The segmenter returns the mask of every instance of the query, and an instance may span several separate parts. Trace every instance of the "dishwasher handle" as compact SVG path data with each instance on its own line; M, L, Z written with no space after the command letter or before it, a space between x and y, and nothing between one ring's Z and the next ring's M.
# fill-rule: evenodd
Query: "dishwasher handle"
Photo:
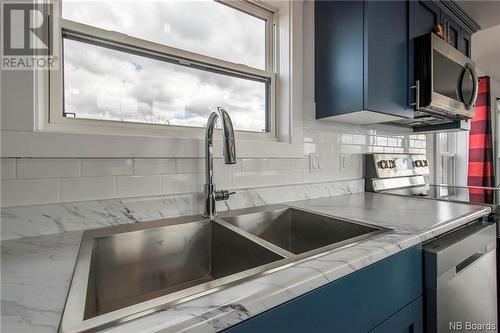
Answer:
M478 260L486 254L488 252L484 251L486 252L477 252L472 255L461 262L455 266L455 274L458 274L472 265Z
M482 258L486 254L496 250L496 225L479 222L465 227L457 231L434 240L424 245L423 249L424 269L424 285L431 288L438 288L451 279L452 279Z

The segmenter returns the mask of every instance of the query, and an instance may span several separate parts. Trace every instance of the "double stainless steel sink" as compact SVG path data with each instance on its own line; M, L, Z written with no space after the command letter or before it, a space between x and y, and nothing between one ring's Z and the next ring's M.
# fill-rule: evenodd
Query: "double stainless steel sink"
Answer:
M284 268L297 262L341 247L350 245L389 230L381 227L355 222L284 206L268 206L224 213L212 221L198 217L186 217L105 228L85 232L83 238L60 328L62 333L94 331L130 320L221 289L238 281Z

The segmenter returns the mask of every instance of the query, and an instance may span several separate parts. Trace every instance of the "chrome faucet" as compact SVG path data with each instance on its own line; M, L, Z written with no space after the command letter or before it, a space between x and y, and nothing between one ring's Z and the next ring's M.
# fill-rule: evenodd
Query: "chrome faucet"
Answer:
M213 182L213 135L214 129L217 119L220 119L222 129L223 141L223 152L225 164L236 164L236 153L234 133L232 122L228 113L223 107L217 107L217 111L213 111L208 118L206 130L206 140L205 144L206 160L205 169L206 167L206 182L204 186L205 210L203 216L213 219L216 215L216 211L215 202L228 199L230 195L236 193L223 190L217 191L214 183Z

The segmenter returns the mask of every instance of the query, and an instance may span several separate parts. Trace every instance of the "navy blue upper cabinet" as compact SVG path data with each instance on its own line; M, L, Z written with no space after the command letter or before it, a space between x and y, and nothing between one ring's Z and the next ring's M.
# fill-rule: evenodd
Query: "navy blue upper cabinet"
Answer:
M471 57L471 34L472 34L467 28L461 27L460 42L459 40L458 48L460 51L468 57Z
M363 124L385 122L401 118L411 118L413 114L412 103L415 95L410 88L414 83L414 38L432 32L437 24L441 24L448 35L452 37L454 46L466 55L470 56L471 42L471 34L479 29L478 25L467 16L454 2L433 0L407 0L385 1L370 0L358 1L319 1L315 2L315 98L317 119L328 119Z
M447 36L452 38L452 45L468 57L471 55L471 37L472 33L478 30L479 26L467 16L467 14L457 8L455 4L449 1L423 0L417 0L415 1L410 1L410 16L414 23L410 23L410 40L416 37L432 32L437 24L441 24Z
M432 1L426 1L419 0L415 1L410 1L410 14L413 21L411 25L410 31L410 35L411 39L415 38L433 31L435 26L441 22L441 10L437 4Z
M373 123L394 120L394 116L401 117L411 117L413 112L408 103L409 61L409 3L405 1L315 1L315 86L316 118L329 118L358 123Z
M404 117L410 117L414 111L409 107L408 98L409 89L408 84L409 80L408 76L409 66L408 62L409 52L408 44L409 28L409 3L405 1L365 1L364 10L365 21L364 28L364 47L365 51L364 68L365 77L364 96L364 109Z

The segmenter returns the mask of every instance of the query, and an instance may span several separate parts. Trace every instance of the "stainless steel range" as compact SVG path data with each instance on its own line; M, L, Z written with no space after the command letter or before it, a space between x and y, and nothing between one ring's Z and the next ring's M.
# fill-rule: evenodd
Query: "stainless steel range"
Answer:
M458 202L474 203L488 205L492 208L493 214L490 216L491 220L500 220L500 188L449 185L439 184L429 184L430 165L425 155L417 154L400 154L374 153L364 155L364 167L365 191L408 196L418 196L430 199Z
M426 177L430 174L429 163L424 155L399 154L377 153L364 155L364 167L365 187L366 191L372 192L391 193L407 195L424 195L429 188Z
M427 199L482 204L490 205L493 212L489 218L489 222L480 221L427 243L423 246L424 256L425 315L426 332L443 332L456 331L450 325L464 325L468 322L484 328L474 331L483 332L497 331L498 301L497 291L499 288L496 277L499 273L499 256L496 249L500 248L500 243L495 225L500 219L500 189L492 188L440 185L429 184L428 179L430 172L428 159L423 155L373 153L364 156L365 190L393 195L417 196Z

